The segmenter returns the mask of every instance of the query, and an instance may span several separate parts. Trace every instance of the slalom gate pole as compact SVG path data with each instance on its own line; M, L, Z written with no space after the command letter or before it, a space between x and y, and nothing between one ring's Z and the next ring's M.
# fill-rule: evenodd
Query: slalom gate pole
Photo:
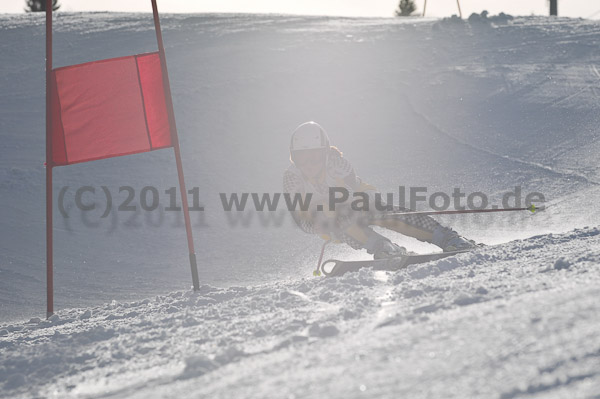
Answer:
M46 245L47 311L47 317L52 316L54 308L53 293L53 201L52 176L53 161L52 154L52 56L52 1L46 1L46 102Z
M459 16L462 20L462 13L459 0L457 0L458 12L459 12Z
M168 113L175 154L179 183L184 215L191 271L194 291L199 291L199 280L196 257L193 240L187 197L187 192L185 184L179 143L173 105L166 60L159 18L156 0L152 0L153 15L161 65L163 82Z
M521 211L529 211L533 213L539 210L543 210L543 208L537 208L534 204L528 207L508 208L489 209L457 210L433 211L417 211L395 212L389 212L384 215L389 216L395 216L418 215L431 215L454 214L461 214L484 213L500 212Z

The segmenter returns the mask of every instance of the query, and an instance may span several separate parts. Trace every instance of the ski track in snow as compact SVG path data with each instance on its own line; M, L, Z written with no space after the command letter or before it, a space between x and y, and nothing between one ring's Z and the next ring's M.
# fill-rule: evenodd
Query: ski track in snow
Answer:
M418 112L407 96L406 100L413 112L440 134L449 138L459 144L466 147L485 154L490 155L494 158L508 160L526 168L532 168L540 170L554 177L570 179L569 178L596 186L600 186L599 182L592 180L585 176L571 171L562 171L536 162L528 161L507 155L503 155L481 147L472 144L464 141L459 138L454 136L450 133L434 123L421 112Z

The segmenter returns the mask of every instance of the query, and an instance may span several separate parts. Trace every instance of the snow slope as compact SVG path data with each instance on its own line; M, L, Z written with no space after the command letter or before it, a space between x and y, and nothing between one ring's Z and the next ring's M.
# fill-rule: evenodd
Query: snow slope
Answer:
M597 98L600 25L593 21L534 17L458 20L362 19L265 15L166 15L162 21L188 188L198 187L206 211L192 216L203 290L197 294L190 292L184 228L179 212L118 212L119 186L156 186L160 193L178 184L171 149L54 169L56 199L62 186L71 187L66 196L69 218L55 215L56 316L42 321L45 307L44 188L44 21L41 15L1 15L0 26L0 250L0 397L182 397L190 392L199 397L493 397L594 397L600 392L597 287L598 273L598 162ZM548 209L541 213L438 218L466 235L495 246L395 273L362 272L337 279L311 278L321 241L300 233L284 210L272 214L223 212L218 193L281 192L281 173L287 165L289 134L296 125L310 118L321 122L361 176L384 192L396 193L399 186L427 186L428 192L483 191L497 205L502 195L520 185L524 193L539 191L546 197ZM148 14L60 13L55 20L55 66L156 50L153 26ZM108 187L115 197L110 217L102 219L104 199L97 194L98 210L84 215L73 206L74 190L87 185ZM367 257L341 246L329 249L328 256L347 259ZM433 247L394 235L395 240L420 252Z
M163 23L187 184L199 188L199 200L207 211L192 214L202 282L219 285L259 283L302 275L315 263L320 243L300 234L283 208L273 213L223 212L218 193L280 192L282 170L287 166L289 131L308 118L320 121L363 178L384 192L396 193L399 186L426 186L429 193L459 187L463 192L484 191L495 204L502 194L520 185L524 193L541 191L554 206L534 218L527 216L442 218L463 233L486 243L497 243L545 232L563 232L598 219L593 197L597 188L595 70L598 22L566 19L522 18L510 21L460 23L451 21L238 15L166 15ZM138 299L180 288L190 280L182 216L173 212L113 212L101 219L105 201L99 186L110 188L115 209L125 198L120 186L133 186L138 197L143 186L155 186L161 195L161 209L168 205L164 190L178 185L171 149L54 169L55 200L61 187L69 186L65 201L70 217L55 216L56 307L60 308L95 304L116 299ZM0 260L0 320L44 316L44 76L44 21L42 15L5 15L0 17L1 50L0 71L0 133L4 142L0 150L0 217L1 223ZM55 21L54 64L59 66L156 50L152 20L146 14L58 13ZM73 202L75 189L90 185L97 189L98 210L86 213L77 210ZM432 250L415 242L402 242L417 250ZM344 256L353 255L339 247Z

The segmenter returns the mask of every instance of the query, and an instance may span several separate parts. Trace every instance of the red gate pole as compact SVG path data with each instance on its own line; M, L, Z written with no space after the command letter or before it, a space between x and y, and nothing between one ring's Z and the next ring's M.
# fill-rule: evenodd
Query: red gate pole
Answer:
M52 1L46 0L46 252L47 274L47 318L53 314L54 305L53 296L53 215L53 206L52 173L53 164L52 151L52 115L51 111L52 91L52 87L51 83L52 79Z
M180 190L184 214L185 223L193 285L195 291L199 290L199 281L196 258L194 247L187 197L182 164L178 137L172 100L170 85L164 48L156 0L152 0L153 13L155 28L159 50L159 55L161 63L162 74L168 113L172 136L178 174Z

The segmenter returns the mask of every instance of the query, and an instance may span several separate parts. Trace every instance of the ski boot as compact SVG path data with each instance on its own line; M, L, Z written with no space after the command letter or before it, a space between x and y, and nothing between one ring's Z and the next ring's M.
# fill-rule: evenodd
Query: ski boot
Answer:
M396 257L407 254L407 249L391 242L388 238L378 233L371 229L367 229L367 233L368 239L363 248L367 250L368 253L373 255L374 259L384 259Z
M406 248L398 245L388 240L381 240L373 251L373 259L386 259L400 256L408 254Z
M449 252L465 250L476 248L477 244L472 240L467 239L461 236L455 231L450 228L442 227L440 226L434 230L433 234L432 243L437 246L441 248L445 252Z

